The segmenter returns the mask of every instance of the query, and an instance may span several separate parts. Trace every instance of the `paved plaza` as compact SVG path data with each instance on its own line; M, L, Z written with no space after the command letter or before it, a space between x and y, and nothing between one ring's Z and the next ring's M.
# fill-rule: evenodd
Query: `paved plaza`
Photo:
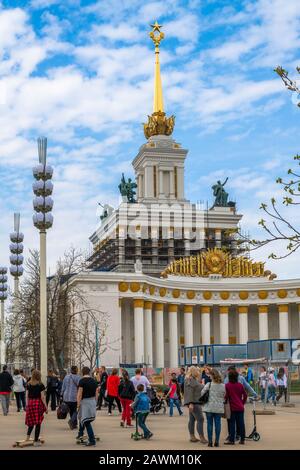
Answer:
M153 438L149 441L142 440L137 442L133 441L130 437L132 430L120 427L118 413L115 411L113 416L108 416L106 410L100 411L94 424L94 429L101 440L97 444L97 450L126 450L130 449L157 450L161 449L176 450L194 450L199 448L207 450L219 450L217 449L208 449L206 445L190 443L188 439L187 424L187 411L185 408L184 416L180 417L176 414L172 419L167 415L151 415L148 420L149 427L154 434ZM235 450L294 449L300 450L300 397L298 396L292 399L296 404L295 408L288 408L277 406L275 415L257 415L258 430L261 435L260 442L247 441L245 446L236 445ZM44 446L34 450L57 450L62 449L69 450L76 449L89 450L75 443L76 431L70 431L67 424L67 420L57 420L55 412L49 411L42 426L42 436L46 441ZM24 423L25 413L17 413L13 403L9 417L0 416L0 449L12 449L12 445L16 439L21 439L25 436L26 428ZM247 404L246 415L246 425L247 433L251 432L253 421L251 414L252 408ZM226 423L222 419L222 434L221 443L223 443L227 428ZM232 449L232 447L221 445L221 449ZM258 404L258 410L262 406ZM17 453L22 450L16 449Z

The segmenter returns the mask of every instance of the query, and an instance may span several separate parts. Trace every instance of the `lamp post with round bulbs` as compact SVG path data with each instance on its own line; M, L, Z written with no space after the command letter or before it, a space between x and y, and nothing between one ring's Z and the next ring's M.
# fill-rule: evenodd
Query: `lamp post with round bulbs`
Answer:
M14 294L15 298L14 305L17 313L17 307L19 290L19 279L23 274L23 263L24 259L22 254L23 252L23 245L24 235L20 231L20 213L14 213L14 231L10 235L10 253L11 251L10 260L11 265L10 268L10 273L14 279ZM15 334L16 336L16 343L15 366L16 368L20 368L20 325L18 315L16 312Z
M33 184L33 191L35 195L33 201L33 205L35 212L33 216L33 223L40 233L40 367L42 379L46 380L48 364L47 349L47 288L46 265L46 233L47 229L51 228L53 224L53 217L51 213L53 202L51 196L53 189L52 177L53 173L52 167L46 163L47 155L47 137L40 137L38 140L38 148L39 164L33 168L33 175L36 181Z
M5 267L0 267L0 291L1 313L1 332L0 353L0 361L1 369L5 362L5 320L4 303L7 298L7 268Z

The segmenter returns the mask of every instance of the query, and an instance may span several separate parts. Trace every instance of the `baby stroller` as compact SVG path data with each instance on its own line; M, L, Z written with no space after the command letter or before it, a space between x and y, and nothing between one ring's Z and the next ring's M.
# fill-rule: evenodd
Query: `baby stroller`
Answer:
M165 399L158 396L158 395L155 388L151 387L147 389L147 394L150 400L150 412L154 414L160 412L162 409L163 414L165 414L167 409Z
M253 405L253 409L252 411L254 422L253 430L252 431L247 438L248 439L256 441L259 441L260 439L260 435L257 431L256 418L256 399L251 397L250 396L250 401Z

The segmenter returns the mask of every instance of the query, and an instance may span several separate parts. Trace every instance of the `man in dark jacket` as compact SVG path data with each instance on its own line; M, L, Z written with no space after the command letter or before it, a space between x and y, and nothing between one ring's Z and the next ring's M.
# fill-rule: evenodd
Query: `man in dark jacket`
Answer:
M49 370L47 378L46 397L46 399L47 407L51 397L51 410L54 411L56 410L57 394L57 390L59 383L58 378L54 372L53 370Z
M4 417L5 416L7 416L9 411L10 397L11 392L13 383L14 383L13 379L11 375L7 370L7 366L5 365L4 364L2 373L0 373L0 396L2 407Z
M100 383L98 400L97 407L98 410L101 410L102 404L104 399L104 403L105 401L105 396L107 385L107 381L108 375L106 371L106 367L105 366L101 366L101 374Z

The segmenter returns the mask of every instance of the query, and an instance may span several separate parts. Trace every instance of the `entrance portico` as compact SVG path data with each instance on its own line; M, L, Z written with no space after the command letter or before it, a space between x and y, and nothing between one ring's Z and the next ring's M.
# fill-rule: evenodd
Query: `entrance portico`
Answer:
M115 325L114 334L119 328L120 334L114 341L114 364L108 363L116 366L118 362L133 363L144 363L157 367L176 367L178 363L178 347L183 346L191 346L201 344L231 344L245 343L249 340L277 338L297 338L300 334L299 316L300 300L300 280L270 280L250 278L242 279L217 279L176 276L166 278L157 278L139 273L109 273L92 272L79 274L73 281L85 286L87 293L92 292L94 304L100 309L107 310ZM108 306L105 295L107 291L113 291L119 300L119 308L114 308L115 303ZM105 353L111 357L112 352Z

